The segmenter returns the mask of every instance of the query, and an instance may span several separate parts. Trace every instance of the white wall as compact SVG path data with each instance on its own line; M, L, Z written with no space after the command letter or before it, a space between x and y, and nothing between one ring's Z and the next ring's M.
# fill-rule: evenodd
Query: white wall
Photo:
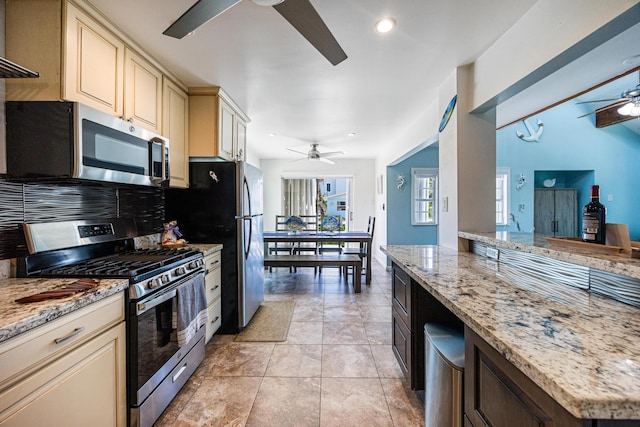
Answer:
M350 226L352 230L366 230L368 217L375 214L375 203L374 196L376 192L375 186L374 159L357 160L336 158L334 165L321 162L301 161L292 162L288 160L261 160L259 166L263 173L264 195L264 229L268 231L275 229L275 216L282 213L281 177L289 177L349 177L353 177L353 195L354 199L352 205L355 209L353 213L353 220ZM377 221L376 223L376 236L377 234Z
M595 0L540 0L506 32L475 61L474 72L474 89L472 110L488 102L494 104L505 99L491 100L525 78L539 80L563 66L563 61L550 62L564 53L571 47L637 3L637 0L617 0L613 1ZM563 60L574 60L568 55L580 55L585 52L576 51L567 54ZM535 76L531 74L537 70L541 70ZM528 80L527 86L536 82ZM554 101L549 100L548 105Z
M375 177L384 176L383 189L383 194L375 194L375 211L376 221L373 250L373 258L378 260L382 265L386 265L386 255L379 250L379 246L387 244L387 233L386 188L387 182L386 167L412 149L430 139L436 139L438 132L438 125L439 121L437 100L433 100L430 104L426 105L424 110L418 113L413 121L408 124L403 133L399 134L394 140L390 141L378 154L375 160Z

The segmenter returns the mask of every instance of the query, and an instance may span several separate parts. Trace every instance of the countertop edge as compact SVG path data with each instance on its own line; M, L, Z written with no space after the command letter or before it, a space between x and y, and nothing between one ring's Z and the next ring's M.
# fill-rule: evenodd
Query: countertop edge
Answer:
M0 329L0 344L30 330L59 318L65 315L123 291L127 289L129 285L128 280L114 279L105 279L100 281L98 288L89 293L83 292L62 300L52 300L26 304L10 303L17 306L24 311L32 310L32 312L25 313L17 320L4 325ZM35 283L35 279L5 279L5 282L10 280L18 286L21 280L27 283ZM61 283L74 281L67 279L47 279L51 282L57 282ZM24 292L20 295L22 296L38 293L31 290L28 292ZM16 299L16 296L10 296L11 300Z
M571 249L572 252L551 248L546 241L545 236L529 233L499 232L487 233L458 231L458 237L469 240L473 240L498 247L506 248L548 257L556 260L630 277L640 279L640 259L634 259L616 255L610 255L595 253L587 253L578 249ZM499 233L501 237L497 237Z

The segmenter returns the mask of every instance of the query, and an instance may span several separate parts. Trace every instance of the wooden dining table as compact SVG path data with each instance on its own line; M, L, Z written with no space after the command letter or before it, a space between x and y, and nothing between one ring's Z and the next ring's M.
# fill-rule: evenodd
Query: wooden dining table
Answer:
M316 232L310 231L293 232L289 231L264 231L263 236L265 247L270 243L324 243L328 242L339 243L352 243L365 244L367 250L366 257L365 281L368 286L371 282L371 249L372 237L370 233L357 231L348 231L332 232L320 231Z

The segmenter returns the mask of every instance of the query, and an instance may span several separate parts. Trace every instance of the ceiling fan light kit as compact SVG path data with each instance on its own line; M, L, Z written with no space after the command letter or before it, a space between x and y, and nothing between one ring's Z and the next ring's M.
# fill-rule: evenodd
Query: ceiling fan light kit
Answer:
M289 148L288 150L298 154L304 155L305 157L298 159L292 161L306 160L313 161L319 161L330 164L335 164L335 162L327 158L337 155L344 154L342 151L322 152L319 151L317 143L311 143L309 152L304 152Z
M261 6L271 6L303 36L317 50L334 66L345 60L348 57L309 0L250 0L255 4ZM162 33L175 38L181 39L201 26L224 12L242 0L198 0L198 1Z
M628 116L640 116L640 100L635 100L633 101L628 103L623 106L617 110L618 114Z

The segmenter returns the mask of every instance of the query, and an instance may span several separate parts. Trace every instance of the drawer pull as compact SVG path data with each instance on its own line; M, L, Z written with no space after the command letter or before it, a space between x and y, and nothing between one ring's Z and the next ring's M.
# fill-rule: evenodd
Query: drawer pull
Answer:
M217 321L220 317L221 316L216 316L211 322L211 324L213 324L217 322Z
M67 335L63 337L59 338L54 339L55 344L59 344L81 333L85 330L85 326L77 328L76 329Z
M186 369L187 368L187 364L185 363L180 369L172 378L172 382L175 383L176 381L182 374Z
M220 287L220 285L217 285L212 288L211 287L211 291L214 291Z

